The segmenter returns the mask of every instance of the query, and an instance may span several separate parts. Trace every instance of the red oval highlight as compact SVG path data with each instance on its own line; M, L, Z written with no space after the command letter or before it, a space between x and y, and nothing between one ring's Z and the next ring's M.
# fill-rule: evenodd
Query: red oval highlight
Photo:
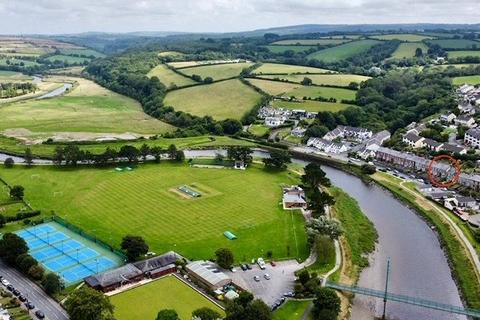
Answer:
M459 160L456 159L448 155L438 155L433 158L430 162L427 171L428 177L431 184L436 187L444 188L448 188L453 186L458 183L461 172L461 166ZM455 174L453 178L448 182L444 182L438 181L435 177L433 173L433 167L437 161L441 160L447 160L452 163L455 169Z

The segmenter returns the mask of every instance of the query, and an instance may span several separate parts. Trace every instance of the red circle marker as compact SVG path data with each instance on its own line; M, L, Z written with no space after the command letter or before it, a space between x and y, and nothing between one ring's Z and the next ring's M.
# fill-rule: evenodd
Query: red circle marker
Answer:
M456 159L448 155L438 155L433 158L430 162L427 171L428 177L431 184L436 187L444 188L448 188L453 186L458 183L461 172L461 167L460 162ZM434 164L441 160L447 160L452 163L455 169L455 174L453 178L448 182L444 182L438 181L435 177L433 173L433 168Z

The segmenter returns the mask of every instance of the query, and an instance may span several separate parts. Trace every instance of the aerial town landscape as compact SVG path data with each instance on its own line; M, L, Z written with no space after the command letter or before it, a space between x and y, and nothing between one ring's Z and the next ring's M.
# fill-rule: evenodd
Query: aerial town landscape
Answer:
M476 0L439 0L434 8L428 0L406 1L403 7L386 1L363 0L358 3L293 0L273 3L262 1L156 1L41 1L0 2L0 284L0 320L333 320L338 319L367 320L480 320L480 25Z

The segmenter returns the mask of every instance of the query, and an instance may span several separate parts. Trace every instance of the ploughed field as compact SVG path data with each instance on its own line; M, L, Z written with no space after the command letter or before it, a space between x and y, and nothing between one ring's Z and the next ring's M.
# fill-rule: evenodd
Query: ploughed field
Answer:
M298 183L298 176L288 172L270 172L255 164L247 170L192 168L186 165L163 162L159 164L142 165L129 172L116 172L114 168L79 168L74 170L49 167L26 168L21 166L10 169L0 168L0 176L12 185L22 184L26 190L26 198L33 207L45 213L53 212L106 242L117 247L126 234L142 235L150 246L150 250L159 253L174 250L189 258L198 259L212 258L216 249L223 247L231 248L237 261L246 261L265 254L271 250L275 259L291 257L305 259L308 255L303 215L299 212L284 211L281 204L282 186ZM200 198L188 198L176 189L185 185L202 194ZM223 231L232 231L239 239L232 241L224 237Z

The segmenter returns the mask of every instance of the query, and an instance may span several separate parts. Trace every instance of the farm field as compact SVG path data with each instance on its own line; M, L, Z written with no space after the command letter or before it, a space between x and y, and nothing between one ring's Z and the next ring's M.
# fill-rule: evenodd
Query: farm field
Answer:
M0 70L0 82L11 82L24 81L28 81L32 80L32 77L25 75L21 73L12 71L8 71Z
M480 51L476 51L472 50L468 51L466 50L464 51L448 51L447 53L449 58L457 58L470 57L468 56L475 57L480 57Z
M306 73L335 73L335 71L319 68L303 66L292 65L284 64L268 63L264 63L253 71L256 74L283 74Z
M147 76L151 77L155 76L159 78L160 82L162 82L167 88L178 87L195 84L196 82L189 78L182 76L171 70L163 64L161 64L152 69L147 75Z
M323 61L328 62L334 62L344 60L353 56L359 54L368 50L375 45L380 42L376 40L366 39L368 40L362 40L351 42L334 47L318 51L307 56L308 59L314 59Z
M50 74L59 75L65 75L80 76L85 68L84 66L72 66L74 67L70 67L55 69L51 69L47 72Z
M158 56L163 57L180 58L184 57L185 55L184 53L176 51L163 51L158 53Z
M188 76L199 75L204 79L207 77L211 77L214 81L219 80L226 79L239 76L243 69L247 68L253 65L253 63L231 63L227 64L222 64L203 66L199 66L188 68L184 68L178 71Z
M8 130L14 137L16 133L21 136L33 137L37 135L50 137L56 134L62 134L66 132L107 133L122 133L134 131L143 134L153 134L165 132L171 129L171 126L150 117L143 112L139 103L129 98L112 92L88 80L80 78L64 78L56 77L49 80L58 82L67 81L74 81L78 84L69 94L49 99L20 101L0 108L0 118L5 119L0 124L0 130Z
M393 53L391 57L397 59L410 58L414 58L415 54L417 48L420 48L424 54L428 52L428 47L423 43L401 43L398 47Z
M335 103L315 101L308 100L300 102L279 101L277 100L271 104L275 107L289 109L293 110L298 109L305 110L311 112L317 112L324 111L337 112L348 108L354 106L346 104L339 103Z
M452 81L454 85L462 85L466 83L469 84L473 85L477 85L480 84L480 75L472 75L474 76L470 76L454 77Z
M480 42L471 40L463 39L439 39L437 40L428 40L428 42L433 44L437 44L444 49L470 49L474 46L475 46L480 49Z
M348 39L293 39L291 40L283 40L272 43L271 45L307 45L311 46L324 45L338 45L352 40Z
M113 168L80 168L75 170L41 166L27 169L21 166L10 169L0 168L0 176L12 185L20 184L25 187L27 200L34 208L47 212L55 211L58 215L87 231L95 229L96 237L117 247L126 234L143 235L151 250L158 253L174 250L191 259L208 259L213 257L215 250L222 247L229 247L234 253L236 261L245 261L271 250L274 258L295 258L305 259L308 255L303 215L299 212L284 211L280 203L282 195L281 186L298 183L298 176L288 172L273 172L264 170L262 165L252 165L247 171L222 169L192 168L185 164L165 163L141 165L129 172L117 172ZM188 199L175 192L176 188L183 185L193 186L203 194L200 198ZM234 241L228 240L222 233L227 230L232 232L239 238Z
M243 115L251 109L254 105L260 101L261 95L237 79L218 82L207 85L196 86L169 92L165 98L164 105L174 107L175 110L182 111L199 116L211 115L214 119L221 120L229 118L234 119L241 119Z
M0 65L4 66L13 65L23 66L27 67L32 66L37 66L39 65L37 62L30 60L21 59L12 57L7 57L9 58L0 58ZM7 62L8 60L10 63L9 65Z
M285 51L302 52L313 49L315 49L315 46L299 45L268 45L264 47L266 48L273 53L284 53Z
M136 320L155 319L158 312L163 309L172 309L176 310L181 320L186 320L191 319L191 315L194 310L205 307L212 309L224 315L224 311L174 276L168 276L110 297L111 301L115 307L115 311L114 315L117 320ZM135 312L132 312L132 306L135 306Z
M294 96L301 99L305 96L314 98L320 96L327 98L335 98L338 100L355 100L356 91L341 88L337 88L313 86L303 86L299 84L288 83L286 82L275 81L256 79L247 79L251 84L272 95L276 96L281 95Z
M263 76L260 78L273 79L278 78L284 80L299 83L306 77L310 78L314 84L319 85L326 85L341 86L346 87L352 82L359 83L370 79L370 77L358 75L350 74L293 74L291 75L269 75Z
M76 55L85 56L89 57L92 56L96 58L100 58L105 57L105 54L101 53L91 49L81 48L76 49L68 48L64 48L66 49L61 49L60 51L62 55Z
M92 59L81 57L77 57L65 55L54 55L47 58L47 60L51 62L58 61L65 61L70 64L76 63L77 64L81 64L85 63L86 60L88 62Z
M453 68L458 68L458 69L474 67L480 66L480 64L476 64L472 63L473 64L468 64L464 63L466 64L452 64L436 65L431 67L434 68L438 68L442 69Z
M168 65L177 69L187 68L197 66L217 65L218 64L237 63L232 60L203 60L199 61L191 61L171 62L167 63Z
M380 40L397 40L411 42L420 42L424 40L431 39L433 39L433 37L424 35L412 34L387 34L383 35L378 35L370 36L370 38Z

